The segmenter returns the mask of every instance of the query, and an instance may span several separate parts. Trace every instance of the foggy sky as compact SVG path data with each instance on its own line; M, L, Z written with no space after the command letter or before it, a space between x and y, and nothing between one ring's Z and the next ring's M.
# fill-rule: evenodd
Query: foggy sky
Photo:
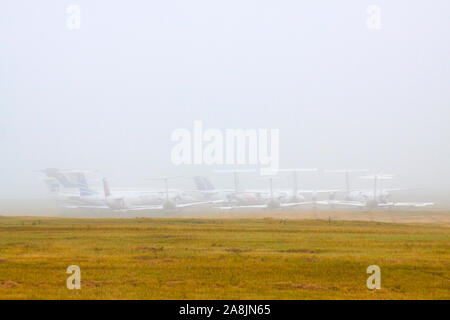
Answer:
M450 190L450 41L449 0L419 1L312 1L308 4L293 1L196 1L106 1L102 0L40 1L5 0L0 2L0 197L32 196L46 192L35 170L50 167L69 169L97 169L120 185L146 185L145 178L166 175L209 174L218 184L231 185L231 177L213 176L209 166L175 166L170 162L171 132L179 127L192 130L193 120L201 120L206 128L280 128L280 167L313 167L329 169L352 168L397 174L396 185ZM381 31L371 31L366 26L366 8L373 3L382 9ZM66 8L72 4L80 5L81 30L68 30ZM319 182L322 187L344 183L333 175ZM305 174L304 184L315 183Z

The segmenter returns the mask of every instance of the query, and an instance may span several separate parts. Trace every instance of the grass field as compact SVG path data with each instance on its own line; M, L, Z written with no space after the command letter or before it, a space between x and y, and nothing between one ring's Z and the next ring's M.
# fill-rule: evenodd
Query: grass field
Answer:
M448 224L400 224L376 222L349 221L262 219L150 219L146 218L122 219L88 219L0 216L0 299L450 299L450 229ZM67 290L66 285L66 267L77 264L81 269L81 290ZM381 267L381 290L368 290L366 268L373 263Z

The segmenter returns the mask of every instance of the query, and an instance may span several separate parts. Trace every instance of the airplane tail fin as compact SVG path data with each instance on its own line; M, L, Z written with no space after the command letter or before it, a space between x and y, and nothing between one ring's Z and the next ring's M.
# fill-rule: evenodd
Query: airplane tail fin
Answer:
M196 176L192 179L194 180L195 187L196 185L197 190L202 191L206 190L205 189L205 185L204 185L203 181L200 176Z
M213 184L212 184L208 178L204 177L203 178L204 182L207 188L207 190L215 190L215 188Z
M97 192L93 190L89 187L87 183L79 183L80 196L88 196L92 195L97 194Z
M59 169L53 168L46 168L48 169L44 169L41 171L47 175L47 177L55 179L65 188L75 188L78 186L77 185L69 180Z
M108 181L105 177L103 180L103 185L105 198L109 197L111 194Z
M211 182L205 177L199 176L193 177L197 190L202 191L208 191L213 190L215 189Z

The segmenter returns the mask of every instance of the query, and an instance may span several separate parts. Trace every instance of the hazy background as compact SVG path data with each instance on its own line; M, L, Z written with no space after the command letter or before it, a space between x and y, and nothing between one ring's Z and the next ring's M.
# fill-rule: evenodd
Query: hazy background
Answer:
M171 133L176 128L192 129L193 120L202 120L206 128L280 128L280 167L363 168L399 175L395 186L423 187L444 192L450 191L450 41L449 0L419 1L310 1L309 5L294 1L185 1L90 1L84 0L62 1L45 0L37 1L2 0L0 6L0 198L45 196L45 188L35 170L47 167L70 169L98 169L117 186L158 186L143 179L163 175L208 174L218 186L232 186L231 176L212 175L209 166L173 166L170 161ZM302 187L317 186L344 186L342 177L331 175L318 179L305 173ZM382 29L372 32L366 26L366 7L376 3L382 10ZM81 30L71 30L66 27L66 8L73 3L79 5L81 10ZM265 185L263 181L249 178L248 185Z

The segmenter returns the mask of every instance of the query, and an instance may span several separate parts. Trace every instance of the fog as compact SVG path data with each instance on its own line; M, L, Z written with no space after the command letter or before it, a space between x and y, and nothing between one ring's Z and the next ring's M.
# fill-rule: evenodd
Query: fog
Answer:
M31 1L5 0L0 2L0 147L1 153L0 198L45 197L46 190L36 170L49 167L98 170L116 186L158 186L158 182L144 180L152 177L203 174L209 176L217 186L232 187L232 176L225 174L212 174L213 169L248 166L175 165L171 160L172 132L181 127L192 131L194 120L200 120L207 129L279 129L280 168L300 167L326 169L359 168L398 175L392 186L419 187L447 192L450 188L450 87L450 2L446 0L424 1L310 1L309 5L296 1L196 1L85 1ZM302 186L343 187L343 176L302 174ZM374 4L381 9L380 28L372 31L366 24L368 18L367 7ZM72 4L80 7L80 28L72 30L67 26L67 9ZM263 187L268 182L249 175L246 183ZM185 181L173 181L174 186L191 186Z

